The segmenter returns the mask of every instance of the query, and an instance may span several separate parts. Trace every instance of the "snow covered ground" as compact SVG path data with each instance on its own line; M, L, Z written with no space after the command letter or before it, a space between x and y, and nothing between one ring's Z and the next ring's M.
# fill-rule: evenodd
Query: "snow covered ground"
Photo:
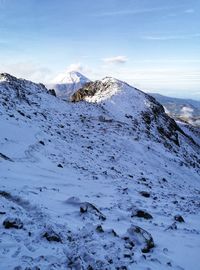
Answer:
M199 270L200 238L200 201L199 146L195 142L196 138L192 131L184 130L186 134L193 137L194 141L176 129L169 118L161 111L155 116L155 108L159 110L159 105L146 95L118 81L107 79L103 80L103 85L115 91L110 97L107 92L102 93L102 89L86 101L72 103L63 101L49 94L43 86L4 75L0 80L0 213L0 269L29 270L48 269L103 269L153 269L182 269ZM99 99L100 91L105 98ZM158 132L163 124L162 133ZM177 133L178 143L174 138ZM182 223L180 216L184 219Z

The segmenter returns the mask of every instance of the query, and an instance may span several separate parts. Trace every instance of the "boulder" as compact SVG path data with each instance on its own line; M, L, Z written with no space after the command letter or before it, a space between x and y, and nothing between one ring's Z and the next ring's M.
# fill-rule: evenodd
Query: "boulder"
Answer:
M22 229L23 227L23 222L18 218L6 218L3 222L3 226L7 229L15 228L16 229Z

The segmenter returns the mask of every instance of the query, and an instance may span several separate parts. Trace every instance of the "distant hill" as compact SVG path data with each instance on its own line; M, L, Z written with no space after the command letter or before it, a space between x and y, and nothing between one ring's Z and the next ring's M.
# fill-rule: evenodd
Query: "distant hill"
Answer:
M200 101L198 101L190 99L184 99L169 97L154 93L150 94L160 103L165 107L166 113L175 119L181 121L186 122L195 126L200 126Z

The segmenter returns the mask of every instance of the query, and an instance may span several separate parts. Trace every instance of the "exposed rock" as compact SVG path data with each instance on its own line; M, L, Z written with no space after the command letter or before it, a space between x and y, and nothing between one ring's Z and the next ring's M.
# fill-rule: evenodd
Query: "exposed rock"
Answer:
M185 222L182 216L181 215L178 215L174 216L174 218L177 222L184 223Z
M140 194L144 197L149 198L150 197L150 193L146 191L141 191Z
M50 242L62 242L62 240L59 234L56 233L52 228L48 228L46 232L43 232L45 233L41 236L44 238L45 238Z
M102 122L108 123L112 123L114 121L112 119L108 119L105 117L101 115L99 117L99 121Z
M175 221L174 223L172 223L169 227L168 226L166 230L177 230L177 225Z
M137 216L135 217L143 218L149 220L149 219L153 219L152 215L147 212L146 212L142 210L137 210L137 212L136 213L132 215L132 217Z
M142 247L141 251L144 253L148 253L155 245L152 237L150 233L138 226L136 226L132 225L127 231L127 241L131 242L130 241L130 240L134 243L136 243L140 245L142 245Z
M58 164L57 167L62 168L64 167L60 164Z
M45 145L44 141L40 141L38 142L42 145Z
M96 227L96 231L100 233L103 233L104 231L101 225L99 225Z
M101 220L103 221L106 220L106 216L95 206L92 204L88 202L83 202L85 203L81 203L80 208L80 213L83 214L90 213L96 216Z
M55 96L56 98L56 93L54 89L49 89L48 92L49 94Z
M3 223L3 226L7 229L15 228L16 229L22 229L23 227L23 222L18 218L6 218Z
M90 96L94 96L96 92L97 92L99 88L101 88L105 86L101 81L97 81L93 82L89 82L85 84L83 88L80 89L71 96L70 100L73 102L78 102L82 100L84 100L85 97Z
M3 160L7 160L13 162L13 160L4 154L2 153L0 153L0 158L5 159Z

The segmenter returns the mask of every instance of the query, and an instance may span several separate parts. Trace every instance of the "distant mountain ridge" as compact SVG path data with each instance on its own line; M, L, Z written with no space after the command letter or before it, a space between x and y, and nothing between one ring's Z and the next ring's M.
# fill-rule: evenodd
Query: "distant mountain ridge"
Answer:
M182 121L191 124L195 126L200 126L200 101L189 99L185 99L169 97L165 96L155 93L151 93L152 96L165 107L166 112L173 118L179 121Z

